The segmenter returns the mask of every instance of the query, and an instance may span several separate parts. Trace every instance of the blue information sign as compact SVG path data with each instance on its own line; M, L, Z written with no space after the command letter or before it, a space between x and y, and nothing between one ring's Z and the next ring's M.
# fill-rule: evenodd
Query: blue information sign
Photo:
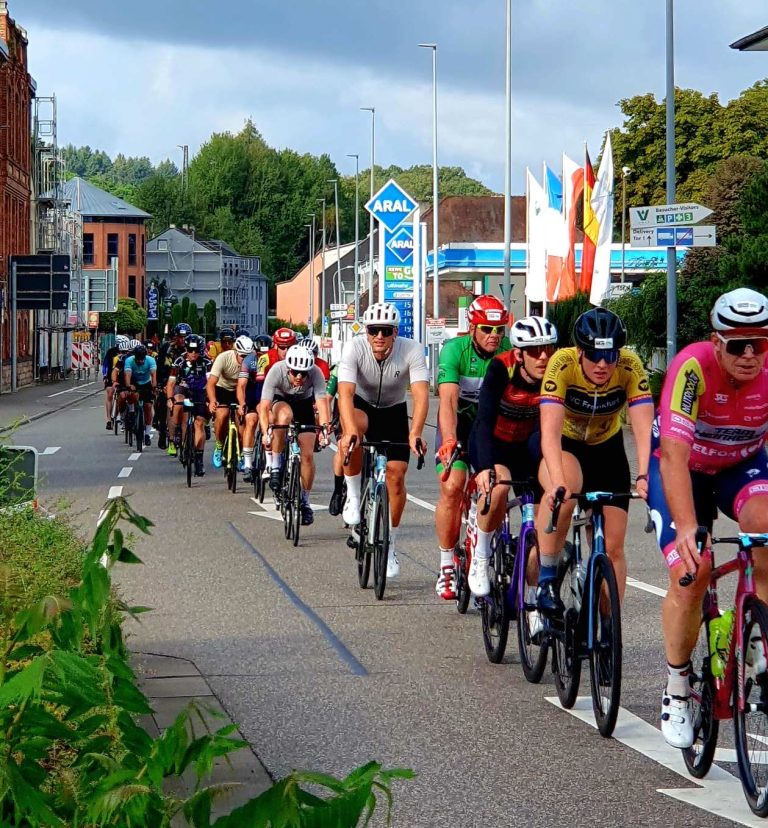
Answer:
M403 224L393 232L384 228L384 243L385 247L384 264L384 301L390 302L398 308L401 318L398 335L412 339L414 334L413 313L413 238L412 227Z
M158 300L159 296L157 288L153 286L148 289L147 294L147 321L158 321Z
M380 223L380 225L388 230L393 231L410 215L417 206L417 202L391 178L368 202L365 207Z

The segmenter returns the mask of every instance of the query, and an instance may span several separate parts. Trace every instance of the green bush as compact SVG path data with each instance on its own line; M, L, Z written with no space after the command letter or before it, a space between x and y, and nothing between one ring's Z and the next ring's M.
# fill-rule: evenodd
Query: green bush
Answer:
M558 347L568 347L574 344L572 337L574 324L579 315L593 307L589 300L589 294L581 292L568 299L548 304L547 309L547 318L556 326L558 333Z

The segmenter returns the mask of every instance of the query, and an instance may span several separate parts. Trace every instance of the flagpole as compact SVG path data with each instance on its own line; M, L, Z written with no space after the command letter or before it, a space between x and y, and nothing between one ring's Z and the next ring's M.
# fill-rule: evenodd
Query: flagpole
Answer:
M528 288L531 277L531 260L530 237L530 227L529 223L530 211L530 188L529 184L530 170L526 165L526 221L525 225L526 229L526 274L527 272L525 295L525 312L526 316L530 314L530 301L528 292Z
M544 297L542 304L542 316L546 318L547 308L547 284L548 262L549 257L548 250L545 243L545 274ZM546 161L542 161L542 173L545 192L547 199L547 209L550 209L549 198L549 190Z

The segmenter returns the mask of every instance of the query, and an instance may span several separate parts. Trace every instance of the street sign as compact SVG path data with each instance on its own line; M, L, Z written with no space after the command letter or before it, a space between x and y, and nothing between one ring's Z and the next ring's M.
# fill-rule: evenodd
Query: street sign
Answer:
M346 317L347 313L346 306L345 306L340 310L331 310L330 315L330 319L342 319Z
M361 333L364 329L364 327L359 321L355 320L349 326L350 330L352 331L353 335L357 335Z
M347 303L331 303L330 306L330 310L333 311L346 310L347 306Z
M697 203L687 203L638 207L629 208L631 228L653 228L661 226L690 225L695 224L712 214L712 210Z
M438 344L443 342L445 338L445 318L426 318L426 344Z
M716 225L698 225L685 227L675 226L651 228L632 228L630 247L716 247Z
M393 231L410 215L417 206L417 202L391 178L366 204L365 208L388 230Z
M38 254L34 255L15 255L10 257L11 265L15 265L17 279L16 304L17 310L67 310L69 305L70 283L71 276L69 255L59 254Z
M87 327L93 329L98 329L99 323L99 311L88 311L87 318Z

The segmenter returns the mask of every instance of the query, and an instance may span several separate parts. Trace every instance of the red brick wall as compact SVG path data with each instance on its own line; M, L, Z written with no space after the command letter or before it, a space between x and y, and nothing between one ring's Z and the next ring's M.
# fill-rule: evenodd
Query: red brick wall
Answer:
M145 303L145 279L146 269L142 254L145 242L145 228L142 220L132 224L83 221L83 234L93 234L94 244L94 256L92 265L85 265L83 269L105 269L109 268L108 247L108 235L113 233L118 235L118 297L129 297L129 276L135 276L136 292L135 298L143 307ZM136 235L136 265L129 265L129 234Z

